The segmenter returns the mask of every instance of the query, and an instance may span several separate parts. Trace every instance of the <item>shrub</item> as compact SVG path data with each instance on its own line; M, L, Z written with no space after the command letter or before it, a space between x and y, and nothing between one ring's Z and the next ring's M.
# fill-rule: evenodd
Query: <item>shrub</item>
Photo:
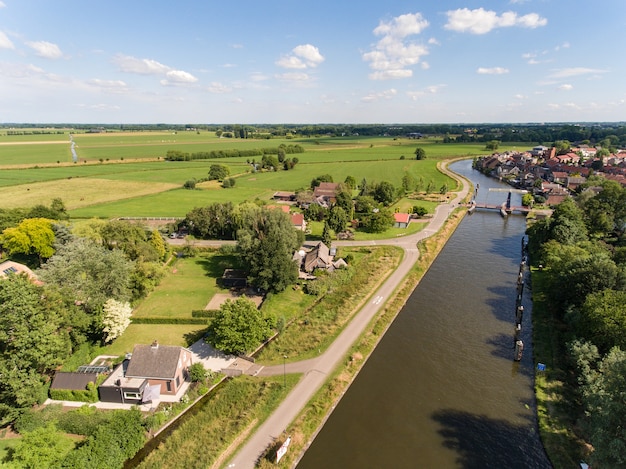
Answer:
M204 382L208 376L207 371L202 364L198 362L193 364L189 367L189 375L192 382Z

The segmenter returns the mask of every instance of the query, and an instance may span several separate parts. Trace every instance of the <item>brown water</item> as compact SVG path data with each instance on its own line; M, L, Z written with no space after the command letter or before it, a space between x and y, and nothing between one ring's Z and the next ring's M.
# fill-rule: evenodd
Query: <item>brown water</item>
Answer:
M522 336L525 346L522 362L513 361L516 284L521 256L521 242L525 228L525 218L514 216L504 219L496 212L477 212L464 219L413 294L299 463L297 469L342 468L550 468L537 433L533 387L533 363L530 337L531 317L530 288L526 286L522 303L525 309ZM471 170L471 161L452 164L452 169L480 184L478 201L498 203L506 199L506 193L486 191L488 187L508 187Z

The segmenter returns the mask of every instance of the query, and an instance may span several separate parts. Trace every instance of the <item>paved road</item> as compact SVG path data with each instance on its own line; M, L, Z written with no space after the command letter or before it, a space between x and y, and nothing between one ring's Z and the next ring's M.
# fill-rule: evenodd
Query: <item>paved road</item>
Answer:
M463 180L463 188L450 203L439 205L426 228L413 235L393 239L365 242L347 241L333 243L337 245L394 245L403 248L405 253L398 267L384 283L374 293L369 300L327 350L317 358L284 365L285 371L290 373L294 372L305 373L303 377L277 409L258 429L228 464L228 468L243 469L253 469L256 462L268 447L288 426L327 379L328 375L334 370L353 344L359 337L378 311L385 303L419 258L417 243L439 231L448 217L468 193L469 185ZM258 376L283 373L283 364L262 369ZM446 169L442 168L445 173L459 179Z

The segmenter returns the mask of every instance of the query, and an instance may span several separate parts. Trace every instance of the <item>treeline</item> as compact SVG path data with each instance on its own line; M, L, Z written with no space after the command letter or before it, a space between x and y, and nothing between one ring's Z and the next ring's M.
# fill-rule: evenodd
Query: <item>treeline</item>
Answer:
M430 137L442 137L444 143L465 142L488 142L492 140L503 142L524 142L547 145L559 140L567 140L571 142L583 142L596 143L608 137L614 137L620 146L626 146L626 123L562 123L540 124L535 123L511 124L486 123L482 124L463 123L455 124L262 124L95 124L36 124L8 123L0 125L0 129L39 129L43 127L51 129L73 129L79 131L90 131L94 129L105 132L173 131L202 132L214 132L218 135L244 139L296 138L373 136L407 137L411 134L419 134Z
M528 228L530 260L540 271L532 278L540 283L536 293L545 298L548 317L545 322L551 324L553 350L551 356L537 357L551 363L548 380L564 380L563 404L577 411L573 413L567 427L581 433L576 436L591 444L591 462L594 467L626 467L626 436L622 426L626 419L626 403L623 396L626 379L626 241L626 188L615 182L594 175L579 190L575 196L558 205L551 217L537 221ZM576 457L588 457L582 453Z
M299 145L283 145L277 147L273 147L249 149L234 149L216 150L208 152L197 152L191 153L174 150L170 150L166 152L165 160L170 161L186 161L210 159L222 158L249 157L269 155L291 154L304 153L304 148Z
M44 130L21 131L12 130L8 130L6 133L7 136L31 135L46 135L59 134L63 134L66 132L59 130L60 131Z

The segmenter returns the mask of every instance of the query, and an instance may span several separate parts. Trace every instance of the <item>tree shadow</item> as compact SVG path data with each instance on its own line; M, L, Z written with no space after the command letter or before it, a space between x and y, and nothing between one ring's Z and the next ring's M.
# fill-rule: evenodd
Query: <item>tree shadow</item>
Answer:
M195 343L207 335L208 331L208 327L204 328L197 331L191 331L184 334L183 333L183 337L187 346L189 346Z
M222 277L225 269L238 269L242 267L238 256L230 254L215 254L207 257L202 256L195 259L196 264L200 265L203 269L208 277L219 279Z
M464 469L482 469L489 468L500 469L505 468L509 469L548 468L552 467L541 444L536 426L531 422L525 425L518 425L502 420L455 410L442 410L434 413L432 419L442 427L437 431L444 439L444 446L458 453L457 464Z

